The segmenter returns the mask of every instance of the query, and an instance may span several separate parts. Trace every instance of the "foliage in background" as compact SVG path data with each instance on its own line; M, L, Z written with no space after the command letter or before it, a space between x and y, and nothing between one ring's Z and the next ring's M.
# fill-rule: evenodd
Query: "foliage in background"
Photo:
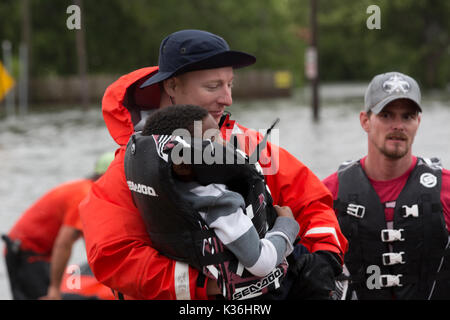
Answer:
M419 79L420 83L427 87L436 87L443 86L449 82L450 76L450 1L440 0L361 0L350 3L338 0L321 1L319 20L322 77L335 80L341 78L351 80L363 79L368 80L376 74L383 72L395 70L409 74ZM367 30L366 21L369 15L365 11L370 4L377 4L381 10L381 30Z
M304 51L308 44L309 0L188 0L83 0L82 22L85 28L89 73L124 73L140 67L157 64L160 41L169 33L185 28L205 29L223 36L233 49L242 50L255 54L258 60L254 68L267 69L281 69L293 71L297 84L304 82ZM390 70L397 70L413 75L423 84L429 87L441 87L449 83L450 73L450 0L360 0L356 1L318 0L319 46L320 74L322 81L367 81L375 74ZM77 72L75 32L66 28L66 8L74 2L67 0L29 0L31 8L31 72L33 76L53 74L69 75ZM22 26L21 0L2 0L0 4L0 40L7 39L12 41L15 55L17 56ZM371 3L381 7L381 30L367 30L366 23L368 16L366 10Z

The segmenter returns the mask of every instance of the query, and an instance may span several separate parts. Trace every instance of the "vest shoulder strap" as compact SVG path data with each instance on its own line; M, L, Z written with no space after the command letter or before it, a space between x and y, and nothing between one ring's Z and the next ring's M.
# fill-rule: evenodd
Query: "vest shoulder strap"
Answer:
M355 165L360 161L358 160L349 160L342 162L339 166L337 172L338 170L338 173L346 170L346 169Z
M442 162L441 162L440 158L437 157L425 158L418 157L418 165L425 165L435 170L442 170L443 168Z

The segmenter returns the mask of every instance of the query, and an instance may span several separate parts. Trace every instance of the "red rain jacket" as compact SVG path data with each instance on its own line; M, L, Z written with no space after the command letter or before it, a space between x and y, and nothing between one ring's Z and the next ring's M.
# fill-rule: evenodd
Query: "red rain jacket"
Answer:
M27 209L13 227L10 232L9 237L14 240L21 240L21 249L32 251L38 254L45 256L45 261L50 259L55 240L62 225L70 226L81 231L82 227L78 211L78 205L88 193L91 188L93 181L89 179L81 179L64 183L53 188L40 198Z
M94 274L99 281L123 294L125 298L144 299L208 299L205 283L197 283L198 271L183 263L172 260L158 253L152 246L143 221L133 202L126 180L124 170L124 157L127 143L134 130L132 115L125 105L131 105L130 101L140 104L141 108L158 108L160 99L159 86L155 85L134 91L126 90L131 86L138 86L157 70L157 67L149 67L134 71L120 78L107 88L102 103L103 117L110 133L119 146L114 160L104 175L94 185L90 193L80 205L80 213L83 225L88 261ZM342 257L347 248L347 241L342 234L332 207L333 201L331 194L320 181L308 168L282 148L269 143L263 153L263 157L278 152L272 165L278 166L278 173L267 176L267 183L271 191L275 204L286 205L291 208L300 226L301 243L311 251L328 250L337 253ZM224 138L228 138L232 131L247 134L247 139L254 142L262 139L259 134L240 125L227 117L221 128ZM245 152L251 152L248 146L255 146L255 143L246 144Z

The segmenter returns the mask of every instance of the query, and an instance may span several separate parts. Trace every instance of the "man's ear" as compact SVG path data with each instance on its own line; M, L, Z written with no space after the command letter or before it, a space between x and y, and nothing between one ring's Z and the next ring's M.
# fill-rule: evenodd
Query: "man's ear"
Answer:
M364 130L364 131L368 132L369 128L370 116L367 112L363 111L361 111L360 114L360 122L361 126Z
M176 77L172 77L163 81L163 87L166 93L171 97L172 97L175 95L175 91L177 88L178 83L178 79Z

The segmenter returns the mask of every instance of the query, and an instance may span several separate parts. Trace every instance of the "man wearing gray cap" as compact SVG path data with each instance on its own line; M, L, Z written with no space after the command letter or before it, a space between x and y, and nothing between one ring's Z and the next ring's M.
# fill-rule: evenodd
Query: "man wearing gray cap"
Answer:
M349 241L349 250L345 257L344 273L338 282L342 290L342 298L365 299L446 299L450 298L449 236L448 232L450 223L450 171L443 169L437 158L428 159L412 156L412 145L421 120L422 109L420 88L415 80L408 76L398 72L390 72L374 76L366 91L364 110L360 112L360 122L368 138L368 155L359 160L348 162L341 165L338 170L323 181L334 196L334 206L342 231Z

